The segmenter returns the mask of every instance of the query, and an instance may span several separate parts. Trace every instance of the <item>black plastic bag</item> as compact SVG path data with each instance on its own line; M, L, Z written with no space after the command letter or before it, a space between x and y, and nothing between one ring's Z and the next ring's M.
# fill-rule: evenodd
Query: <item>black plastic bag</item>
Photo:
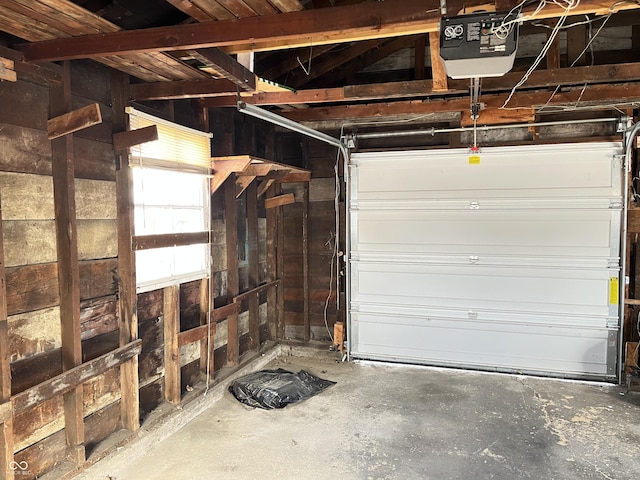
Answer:
M297 402L312 397L337 382L322 379L304 370L295 373L282 369L276 370L264 370L244 376L234 381L229 387L229 391L241 402L252 407L267 409L283 408L288 404Z

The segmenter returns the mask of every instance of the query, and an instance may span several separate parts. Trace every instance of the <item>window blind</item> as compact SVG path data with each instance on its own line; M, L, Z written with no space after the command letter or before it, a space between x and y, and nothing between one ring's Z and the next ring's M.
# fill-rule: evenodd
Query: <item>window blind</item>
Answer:
M158 140L137 145L131 148L130 166L136 166L160 168L167 168L185 171L194 171L200 173L207 173L211 167L210 142L212 134L185 127L137 110L132 107L127 107L126 112L129 116L130 129L135 130L149 126L156 125L158 132Z

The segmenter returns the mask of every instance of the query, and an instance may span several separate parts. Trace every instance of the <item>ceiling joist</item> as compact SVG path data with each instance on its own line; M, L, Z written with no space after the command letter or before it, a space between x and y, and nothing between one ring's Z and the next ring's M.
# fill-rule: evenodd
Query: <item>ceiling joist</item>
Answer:
M432 80L413 81L360 85L335 88L302 90L289 92L281 92L259 93L252 96L243 97L243 101L257 106L308 104L346 102L402 98L458 95L465 94L468 89L468 82L464 80L448 80L448 91L435 90ZM610 83L614 79L620 82L640 81L640 63L604 65L534 71L521 89L542 88L577 85ZM484 92L508 90L523 77L521 72L512 72L500 77L483 79L482 88ZM235 107L238 99L234 97L204 99L204 107ZM182 81L165 84L173 86L173 93L178 95Z
M401 117L421 116L449 112L466 112L469 108L469 98L452 98L441 100L421 100L360 104L345 106L319 107L283 112L284 116L296 121L316 124L328 121L380 120ZM547 112L573 110L581 108L613 108L620 105L640 104L640 83L627 83L615 85L590 85L585 88L577 87L556 92L548 91L520 92L512 98L506 109L524 109L544 106ZM507 93L483 95L482 100L485 109L501 109L508 97ZM481 111L478 123L483 125L483 111Z
M87 58L97 58L112 55L123 55L215 47L227 47L227 52L258 51L346 42L432 32L438 30L440 15L439 2L430 0L426 9L424 0L396 0L392 2L376 2L321 9L219 21L161 27L130 31L119 31L52 40L20 45L26 59L33 61L46 61ZM571 12L572 16L595 13L606 14L614 7L615 11L637 9L640 5L634 2L624 3L605 3L601 0L582 0ZM536 20L561 16L566 9L550 3L535 16ZM524 10L532 10L533 5Z

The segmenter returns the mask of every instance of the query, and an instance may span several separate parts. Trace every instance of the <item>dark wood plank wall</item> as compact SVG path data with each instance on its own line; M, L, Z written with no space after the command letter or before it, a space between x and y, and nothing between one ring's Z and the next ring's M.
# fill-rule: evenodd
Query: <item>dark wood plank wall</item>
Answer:
M5 245L4 260L6 272L9 355L12 376L11 391L14 395L60 373L63 368L61 350L60 303L55 232L51 142L47 139L46 124L49 114L49 85L46 78L30 74L19 75L17 83L3 82L0 97L3 107L0 111L0 187L3 203L2 215ZM74 162L75 218L79 275L80 327L83 361L94 358L117 346L117 322L114 275L116 271L117 246L115 242L115 173L111 141L109 71L86 62L74 62L71 69L72 85L71 109L98 102L104 119L103 124L75 133L73 140ZM29 474L20 478L35 477L50 469L68 453L64 431L63 396L58 396L15 416L13 428L15 459L29 462ZM120 393L117 368L88 382L80 399L79 422L84 415L84 439L89 454L92 446L117 429ZM90 421L92 417L102 419L100 428ZM59 67L50 67L55 73L60 76Z
M333 326L336 321L341 319L336 308L335 269L331 296L330 291L333 245L336 227L334 201L335 191L334 166L336 162L336 149L323 143L297 135L284 134L280 137L279 148L280 161L300 166L312 170L312 177L308 187L308 206L305 206L305 190L307 186L303 183L287 184L283 185L283 192L293 192L297 202L283 207L284 217L284 312L286 337L304 341L307 335L313 340L328 340L333 333ZM305 275L304 228L305 208L308 208L307 255L308 269ZM308 284L308 307L305 306L305 277ZM344 240L344 224L340 223L340 239ZM329 296L329 301L325 320L325 302Z
M15 395L63 372L55 224L51 143L47 138L50 92L49 80L61 81L61 69L53 65L47 77L39 76L37 70L19 74L17 83L2 82L0 118L0 185L6 285L7 353L11 373L10 394ZM104 122L73 134L75 209L77 236L82 361L87 361L118 348L120 338L117 297L119 280L117 231L116 162L112 142L115 116L111 110L112 80L109 69L91 62L73 61L71 67L72 110L97 102ZM251 186L243 193L245 206L241 220L248 229L249 259L234 273L242 280L230 297L227 293L227 262L220 259L226 256L225 203L216 193L212 198L212 250L214 266L212 307L217 308L233 303L233 296L275 279L267 267L267 227L264 197L256 198L256 186ZM13 445L7 444L16 461L27 461L30 469L21 478L35 478L53 470L65 471L68 455L63 398L60 394L14 416L11 427ZM137 335L142 341L135 374L139 387L139 418L143 423L166 399L164 320L165 293L162 289L137 295ZM83 384L80 414L84 420L84 450L89 460L99 443L123 427L124 410L132 409L121 402L121 367L115 367ZM275 155L272 126L226 114L211 118L211 128L217 130L214 151L237 154ZM250 295L238 303L239 361L246 352L256 351L270 338L267 311L267 290ZM203 281L194 281L178 286L178 332L185 332L202 325ZM201 340L179 347L179 397L203 379L207 357L201 353ZM148 106L191 127L201 127L202 119L189 102L165 103ZM227 364L227 335L224 316L214 337L213 370L218 371ZM129 416L134 422L129 430L137 428L138 414ZM218 138L226 141L221 148Z

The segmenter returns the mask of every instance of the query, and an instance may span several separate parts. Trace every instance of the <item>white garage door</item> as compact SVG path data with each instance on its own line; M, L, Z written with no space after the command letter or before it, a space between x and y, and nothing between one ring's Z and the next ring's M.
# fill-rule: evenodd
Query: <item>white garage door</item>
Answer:
M622 148L620 142L484 148L479 163L470 160L466 149L352 154L350 170L350 292L349 313L351 353L353 357L584 378L615 379L619 325L619 296Z

